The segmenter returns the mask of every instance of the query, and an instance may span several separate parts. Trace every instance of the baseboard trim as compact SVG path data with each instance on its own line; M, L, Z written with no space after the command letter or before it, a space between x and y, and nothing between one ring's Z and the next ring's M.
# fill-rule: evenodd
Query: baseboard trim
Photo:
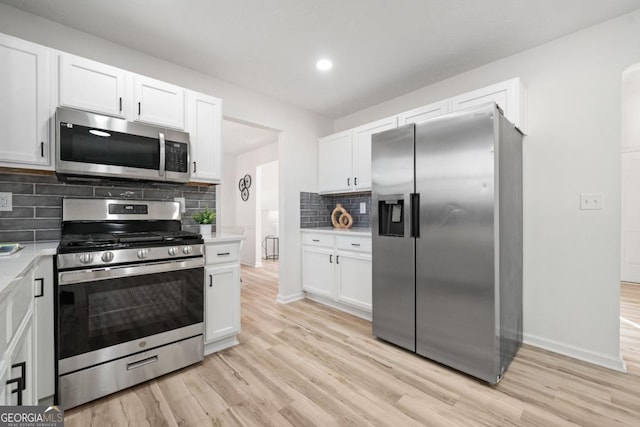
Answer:
M306 295L302 292L286 296L281 295L279 294L276 299L276 302L282 304L287 304L304 299Z
M584 349L552 340L529 334L524 334L523 339L524 343L547 350L570 357L620 372L627 372L626 365L621 356L617 358Z
M320 303L347 313L366 320L371 321L372 319L372 313L368 312L352 306L338 302L330 298L320 296L307 292L306 297L311 300Z
M237 338L237 334L229 337L213 342L209 344L205 344L204 349L204 354L205 356L225 349L239 344Z

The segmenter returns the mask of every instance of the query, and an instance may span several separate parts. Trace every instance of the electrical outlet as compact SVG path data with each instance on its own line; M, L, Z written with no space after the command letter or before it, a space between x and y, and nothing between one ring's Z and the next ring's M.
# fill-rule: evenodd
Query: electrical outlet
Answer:
M365 214L366 212L366 204L365 202L361 202L360 205L360 214Z
M12 211L12 193L10 192L0 192L0 211Z
M600 210L604 209L603 202L603 193L580 193L580 210Z

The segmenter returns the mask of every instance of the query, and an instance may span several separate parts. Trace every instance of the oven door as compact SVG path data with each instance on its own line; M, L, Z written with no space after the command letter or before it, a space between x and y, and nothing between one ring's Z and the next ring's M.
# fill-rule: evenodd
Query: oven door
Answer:
M203 258L122 266L86 270L64 271L58 273L58 296L57 300L58 326L58 374L62 375L83 368L198 335L203 334L204 276Z

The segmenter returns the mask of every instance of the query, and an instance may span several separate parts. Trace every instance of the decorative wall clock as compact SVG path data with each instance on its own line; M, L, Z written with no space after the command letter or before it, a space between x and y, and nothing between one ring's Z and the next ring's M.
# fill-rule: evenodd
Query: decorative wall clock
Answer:
M246 174L244 177L239 180L239 185L238 185L242 200L246 202L249 198L249 187L251 186L252 180L250 175Z

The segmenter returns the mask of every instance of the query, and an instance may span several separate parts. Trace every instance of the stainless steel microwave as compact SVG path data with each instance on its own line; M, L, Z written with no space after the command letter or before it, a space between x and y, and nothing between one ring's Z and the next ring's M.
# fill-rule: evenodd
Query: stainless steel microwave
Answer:
M183 183L190 180L190 149L188 133L145 124L131 122L118 118L65 108L57 108L56 113L56 173L65 176L90 177L102 177L120 179L129 179Z

